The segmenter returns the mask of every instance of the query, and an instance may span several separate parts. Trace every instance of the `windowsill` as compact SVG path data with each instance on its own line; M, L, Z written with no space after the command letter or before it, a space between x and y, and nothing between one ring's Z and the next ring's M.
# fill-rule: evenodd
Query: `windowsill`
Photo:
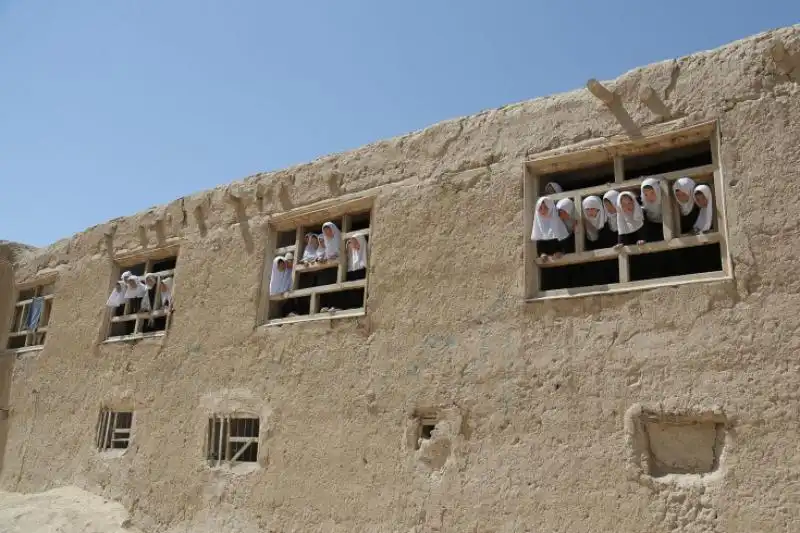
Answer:
M147 333L126 335L124 336L110 337L103 342L103 344L107 344L123 342L137 341L147 339L158 338L166 336L166 331L158 331Z
M732 281L733 277L720 271L705 273L637 281L616 284L541 291L537 296L525 299L526 303L557 299L614 294L643 290L684 285L695 283L706 283L716 281Z
M125 455L129 448L122 449L117 449L97 450L98 456L103 459L117 459Z
M13 349L9 349L6 351L13 353L17 355L21 355L34 353L43 350L44 344L40 345L25 347Z
M225 461L223 464L217 465L208 465L209 470L213 472L226 473L237 475L246 475L261 470L260 462L236 462L231 464Z
M338 268L340 263L338 258L333 259L320 263L315 263L308 265L296 264L294 267L294 272L298 274L318 271L333 268Z
M311 315L304 315L270 320L266 323L258 327L258 329L269 327L306 322L362 317L366 315L365 308L357 308L333 312L319 313Z

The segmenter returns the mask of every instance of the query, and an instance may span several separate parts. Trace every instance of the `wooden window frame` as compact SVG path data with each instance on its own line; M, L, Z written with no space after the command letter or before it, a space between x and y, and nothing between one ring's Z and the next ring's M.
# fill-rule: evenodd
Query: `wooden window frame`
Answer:
M134 421L134 415L133 411L117 411L106 408L101 410L98 421L95 442L96 449L101 452L110 452L127 450L130 446L131 439ZM130 415L131 424L128 428L118 426L119 415L123 414ZM113 445L118 442L126 445L118 448Z
M259 416L243 413L225 414L215 413L208 418L205 457L211 467L231 466L238 464L258 464L261 451L260 444L261 421ZM258 424L256 435L247 437L231 436L231 420L255 420ZM238 461L239 457L254 443L258 446L255 461ZM244 445L234 455L231 448L231 443L243 443ZM219 432L216 431L216 422L219 422Z
M25 337L25 345L17 348L8 348L10 352L20 353L28 351L34 351L43 349L47 339L53 303L55 296L54 289L55 281L37 282L23 286L17 288L17 298L21 292L34 290L33 297L22 300L17 299L15 304L13 310L7 343L7 348L13 338ZM36 297L42 297L45 302L38 328L34 330L27 330L27 314L30 305ZM37 342L37 337L43 336L41 342ZM47 288L51 289L48 294L43 294ZM16 322L19 315L19 323Z
M525 301L531 301L623 292L690 283L732 279L732 267L727 245L728 241L723 174L720 162L720 136L717 121L712 121L681 129L626 142L611 140L604 145L576 151L565 148L546 153L525 162L523 168L524 223ZM646 176L662 180L661 184L664 240L643 245L585 251L583 214L581 206L582 199L590 195L601 196L610 189L622 190L639 189L645 177L625 180L625 159L633 156L653 154L673 148L678 148L705 141L710 143L712 164ZM576 208L575 252L547 262L548 266L563 266L617 258L620 282L612 284L540 291L540 270L542 263L536 252L536 244L530 240L536 202L540 195L540 177L567 170L577 170L612 161L614 169L614 183L577 189L547 196L557 201L563 198L573 198ZM646 254L715 243L719 243L722 269L718 271L635 281L629 281L629 258L634 255ZM714 194L714 212L713 231L698 235L680 236L678 207L672 200L672 183L684 175L711 186Z
M130 301L126 299L125 310L121 316L113 316L114 308L109 308L107 320L104 327L106 343L133 341L145 338L165 336L169 328L174 310L175 288L173 284L171 309L169 313L162 309L151 311L140 311L136 313L129 313L130 307ZM144 255L135 255L116 259L115 275L110 284L109 291L113 290L114 284L119 281L121 273L135 265L145 264L144 273L151 273L162 277L172 277L175 281L175 271L177 267L177 261L179 256L177 247L170 247L163 250ZM143 333L141 330L145 321L151 318L160 318L166 316L166 322L164 330ZM126 335L110 336L113 324L123 322L135 321L134 332ZM176 264L175 268L154 272L150 272L152 265L170 258L175 258ZM156 299L154 307L158 307L161 298L160 291L156 291Z
M365 278L361 280L346 281L347 265L346 244L348 239L359 236L371 237L374 223L374 206L373 197L362 197L336 203L329 201L285 213L272 218L269 225L268 243L275 243L279 232L295 230L295 243L284 247L268 246L262 283L262 295L258 320L259 325L271 326L302 322L330 319L358 317L366 314L366 307L370 264L367 265ZM298 251L302 250L305 233L305 228L318 226L329 220L342 218L339 258L321 265L304 266L299 264L301 257ZM291 252L295 257L290 291L277 295L270 295L269 288L273 258ZM341 310L332 313L319 311L319 297L324 294L344 291L354 289L364 289L363 303L360 308ZM308 315L270 319L269 315L271 302L285 301L297 297L310 297L310 309ZM337 274L336 283L300 289L297 289L299 274L333 268L332 264L337 266ZM368 212L370 220L369 228L351 231L351 217Z

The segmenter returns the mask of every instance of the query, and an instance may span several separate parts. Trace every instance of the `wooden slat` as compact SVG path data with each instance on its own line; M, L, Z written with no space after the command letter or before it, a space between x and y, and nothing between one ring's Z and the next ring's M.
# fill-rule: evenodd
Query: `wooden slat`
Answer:
M615 156L613 159L615 183L620 184L625 181L624 164L624 158L620 156Z
M536 264L542 268L546 268L611 259L619 255L638 255L717 243L721 242L721 236L718 232L699 235L694 235L675 238L668 241L663 241L648 243L640 246L636 245L625 246L619 249L609 248L588 251L580 253L567 254L558 259L552 258L546 262L540 258L536 258Z
M723 281L732 280L731 276L727 275L722 271L704 273L636 281L606 285L541 291L538 296L525 301L532 302L580 296L601 295L616 294L645 289L678 286L692 283L714 281Z
M359 236L369 236L371 232L369 228L359 230L349 231L345 234L343 231L342 238L345 242L347 239Z
M296 255L295 251L296 249L296 245L287 245L289 246L280 247L275 249L274 252L275 256L280 255L285 255L285 254L290 252Z
M609 190L616 189L621 189L636 188L640 187L644 180L650 178L660 179L666 182L673 181L685 176L694 178L698 176L714 174L715 169L715 165L711 164L674 171L642 177L631 180L627 180L621 183L611 183L603 185L583 188L550 195L547 196L555 202L563 198L574 197L585 197L591 195L597 195L601 196Z
M339 268L339 262L338 258L333 260L330 260L323 263L316 263L309 265L305 265L295 264L294 271L299 274L302 273L313 272L330 268Z
M33 301L32 297L31 299L22 300L17 302L15 306L16 307L21 307L25 305L29 304L33 302ZM39 297L46 301L54 299L55 295L56 294L51 294L43 296Z
M336 313L319 313L312 315L306 315L269 320L269 321L261 327L268 327L315 321L360 317L365 315L365 308L357 308L355 309L350 309L334 312Z
M307 288L291 291L278 295L270 295L270 301L279 301L293 298L309 296L314 293L321 294L336 292L344 290L363 288L366 287L366 279L349 281L333 284Z
M259 437L245 437L231 436L230 438L229 436L229 441L233 443L246 443L257 442L258 438Z
M374 201L375 194L365 195L361 193L354 194L322 201L308 206L298 208L270 217L269 223L275 230L282 231L293 229L299 225L311 226L327 219L339 218L349 213L358 213L370 210Z
M125 322L135 320L138 318L146 319L153 318L159 318L167 315L166 310L157 310L155 311L147 312L143 312L132 314L117 316L111 318L111 323Z

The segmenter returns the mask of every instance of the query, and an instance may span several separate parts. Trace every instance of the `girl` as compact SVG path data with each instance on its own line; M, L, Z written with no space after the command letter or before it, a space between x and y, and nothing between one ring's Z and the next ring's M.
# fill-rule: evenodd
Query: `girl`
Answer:
M603 201L597 196L588 196L582 200L582 206L584 217L584 226L586 234L586 250L594 250L608 247L614 245L610 241L610 231L605 227L606 223L606 214Z
M317 235L313 233L307 233L305 236L305 244L302 257L300 263L304 265L308 265L315 262L319 243Z
M663 217L661 199L661 191L660 180L653 178L646 178L641 185L641 196L645 219L646 240L649 242L655 242L663 240Z
M548 182L546 185L544 190L545 194L550 195L559 193L563 192L563 188L556 182Z
M644 217L642 209L631 192L626 191L618 194L616 206L618 233L618 244L614 248L618 248L624 245L630 245L634 244L641 245L645 243Z
M709 186L703 184L696 187L694 191L694 196L695 202L699 208L699 212L696 220L693 226L694 234L700 234L705 233L711 230L713 223L713 197L712 192Z
M125 298L126 286L125 282L120 280L115 283L113 290L107 301L107 306L110 308L117 308L120 306L124 306L125 302Z
M325 253L325 258L329 260L338 258L341 244L341 233L338 227L332 222L328 221L323 224L322 228L324 237Z
M695 183L690 177L682 177L677 180L673 186L673 192L680 211L680 233L683 235L692 233L694 225L700 210L696 204L693 197L695 189Z
M291 284L291 272L287 267L286 262L283 256L278 256L274 258L272 268L270 282L270 294L272 295L281 294L289 291Z
M317 237L317 249L315 255L315 261L320 263L325 262L326 252L326 248L323 234L319 234Z
M564 243L570 237L570 233L558 215L553 201L549 197L545 196L538 199L536 205L531 240L536 242L537 252L542 260L548 261L551 254L556 257L562 256L565 252Z
M609 237L610 241L616 244L618 239L617 211L616 207L619 194L617 190L610 190L603 195L603 204L606 214L606 221L611 234Z
M346 279L349 281L364 279L366 276L366 272L368 253L368 245L364 235L359 235L348 240L347 244L348 248L348 269Z
M125 299L130 300L130 307L129 311L132 313L138 313L140 309L147 311L150 309L148 294L147 287L139 278L128 271L122 273L122 280L126 286L126 290L124 295Z
M171 305L172 303L172 294L173 280L170 276L161 280L159 287L161 298L161 303L163 308L169 313L172 309Z

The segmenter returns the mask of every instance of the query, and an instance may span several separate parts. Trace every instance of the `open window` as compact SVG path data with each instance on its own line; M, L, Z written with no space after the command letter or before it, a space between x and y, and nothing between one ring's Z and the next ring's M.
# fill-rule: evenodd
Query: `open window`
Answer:
M265 264L263 309L261 322L273 325L317 319L342 318L363 315L366 307L369 246L371 235L372 199L360 199L324 208L313 206L275 217L270 228L270 242L274 243L269 252Z
M118 264L117 271L112 281L111 291L107 306L110 316L108 322L107 341L122 341L164 335L169 327L174 307L173 296L174 276L177 260L177 251L173 251L131 261L123 261Z
M719 162L719 143L715 123L707 123L682 130L626 142L609 141L608 145L579 151L558 150L526 162L524 168L525 218L526 298L531 299L582 295L698 281L729 278L731 270L726 241L723 184ZM655 177L660 185L660 222L645 221L644 237L631 243L619 243L617 234L610 229L608 223L599 231L587 232L587 220L581 207L585 198L595 196L601 199L610 190L631 192L639 203L643 181ZM575 207L575 227L569 238L559 241L556 252L547 249L548 242L532 241L531 236L537 200L546 194L554 203L569 197ZM691 213L682 212L673 192L675 182L684 177L691 178L694 189L704 184L712 199L708 222L701 228L697 222L703 199L690 199Z
M254 463L258 461L258 448L260 421L258 417L243 415L215 415L209 419L207 440L206 457L211 466L220 466L226 463L230 465L237 463Z
M103 409L100 414L97 428L96 439L96 446L99 451L105 451L127 449L130 443L133 420L133 412L127 411L114 411L107 409Z
M17 301L14 308L13 319L8 341L7 349L19 352L43 348L47 335L54 297L54 283L22 287L18 292Z

